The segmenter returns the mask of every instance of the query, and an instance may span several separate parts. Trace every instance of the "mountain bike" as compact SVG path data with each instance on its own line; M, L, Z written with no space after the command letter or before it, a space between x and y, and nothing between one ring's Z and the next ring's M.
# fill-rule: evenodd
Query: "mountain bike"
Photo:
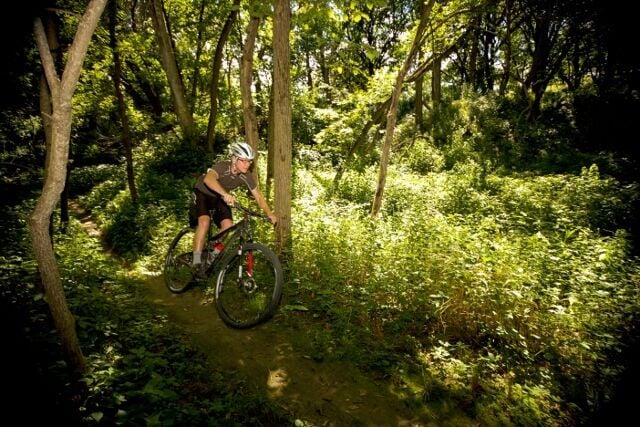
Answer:
M268 221L270 219L237 203L233 207L243 212L243 218L231 227L216 234L212 233L214 211L210 211L211 222L202 256L203 267L201 277L194 273L192 265L194 229L187 226L179 232L173 240L166 255L164 267L164 281L169 290L174 293L182 293L198 282L204 281L208 284L216 277L214 297L216 308L220 317L228 326L239 329L247 329L270 319L280 304L283 288L283 270L278 257L270 248L253 240L252 218Z

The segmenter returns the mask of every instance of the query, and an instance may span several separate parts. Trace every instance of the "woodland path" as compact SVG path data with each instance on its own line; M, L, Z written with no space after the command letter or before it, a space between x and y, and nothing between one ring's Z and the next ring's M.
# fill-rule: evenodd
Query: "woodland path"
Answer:
M303 325L294 329L283 322L283 314L281 310L267 323L249 330L237 330L229 328L220 320L213 304L208 300L203 289L198 287L189 290L183 294L176 295L168 291L161 276L150 275L145 282L145 294L150 302L161 307L197 349L207 356L212 370L237 373L238 379L262 393L286 411L295 420L301 420L304 427L329 426L469 426L474 424L464 417L457 419L449 414L446 420L440 419L436 413L427 413L424 406L419 410L409 407L392 389L392 385L368 376L353 365L345 362L317 361L296 349L295 338L308 332ZM90 216L77 204L71 202L70 207L90 235L100 239L100 233Z
M334 362L317 362L307 355L298 352L290 338L291 334L305 334L305 330L289 330L281 324L282 314L278 314L266 324L250 330L236 330L228 328L218 317L213 304L207 300L202 289L192 289L181 295L173 295L165 287L161 276L148 281L148 297L156 304L160 305L168 314L170 320L181 326L196 347L206 354L213 368L236 373L288 412L292 417L313 426L426 426L428 422L419 420L400 399L387 389L388 385L373 380L349 364Z

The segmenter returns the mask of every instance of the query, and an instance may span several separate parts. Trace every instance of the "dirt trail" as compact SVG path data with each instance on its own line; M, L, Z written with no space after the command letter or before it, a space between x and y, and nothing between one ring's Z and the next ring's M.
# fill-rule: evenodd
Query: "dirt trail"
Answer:
M220 320L213 304L207 302L202 288L191 289L183 294L177 295L168 291L161 276L147 276L146 294L151 301L166 310L170 320L176 323L193 341L194 346L206 355L214 368L235 372L287 411L293 418L304 422L303 426L407 426L458 425L450 420L444 424L434 422L435 414L413 411L396 395L390 389L390 385L373 380L348 363L314 361L311 357L295 350L291 338L307 332L302 327L295 330L283 323L281 310L267 323L249 330L237 330L229 328ZM71 201L70 207L90 235L100 239L101 233L90 215L77 202Z
M231 371L236 370L294 417L314 426L425 426L429 424L410 411L403 402L383 385L376 382L348 364L332 362L316 362L308 356L295 351L288 334L306 332L287 330L281 323L283 314L278 314L267 323L251 330L236 330L228 328L219 318L212 303L204 303L204 293L202 289L192 289L181 295L171 294L166 288L161 277L154 277L148 283L148 294L152 301L165 309L171 320L182 326L193 339L194 344L203 351L214 365Z

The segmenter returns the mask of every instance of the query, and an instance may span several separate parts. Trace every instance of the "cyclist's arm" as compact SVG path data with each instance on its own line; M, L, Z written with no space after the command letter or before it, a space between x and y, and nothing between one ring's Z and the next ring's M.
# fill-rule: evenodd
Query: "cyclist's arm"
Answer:
M259 207L264 211L274 225L277 223L277 218L271 210L269 206L260 192L257 187L251 191L250 189L251 193Z
M218 179L218 175L216 171L212 169L209 169L204 179L204 182L207 187L219 194L228 205L233 205L235 202L235 198L223 188Z

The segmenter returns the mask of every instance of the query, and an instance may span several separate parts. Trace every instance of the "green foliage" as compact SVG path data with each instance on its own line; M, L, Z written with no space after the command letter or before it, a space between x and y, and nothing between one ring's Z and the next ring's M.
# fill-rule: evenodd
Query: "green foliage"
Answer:
M385 219L372 223L365 220L376 171L346 174L332 200L324 200L320 183L302 179L307 196L297 206L296 216L305 218L296 224L294 243L297 255L292 274L297 284L293 302L330 326L322 333L311 336L309 347L318 358L350 358L368 368L388 372L400 363L396 355L407 353L418 359L434 379L461 390L460 405L481 389L483 398L476 403L476 413L508 424L561 425L563 419L586 416L611 395L611 387L624 368L614 356L625 348L639 314L637 281L640 266L630 255L630 243L624 227L631 217L630 203L638 197L637 187L624 186L610 178L601 178L595 166L575 176L502 177L487 173L472 163L462 164L445 174L413 175L406 170L391 168L384 206Z
M121 167L117 165L100 164L98 165L73 168L68 183L72 195L76 196L85 194L99 185L111 179L117 179L122 176L124 172Z
M34 287L36 264L28 255L29 248L15 245L2 245L0 271L3 314L14 313L11 325L19 325L21 331L29 331L25 338L27 348L13 347L11 351L36 362L35 366L24 365L35 372L20 372L23 380L34 379L40 387L50 389L50 395L31 389L30 396L43 397L40 409L47 410L51 420L64 419L68 425L249 425L258 421L275 425L287 425L289 421L270 401L249 391L238 376L221 373L212 374L205 356L195 350L166 317L150 305L141 291L144 279L131 274L104 252L99 241L89 236L76 220L72 220L66 234L56 234L54 244L68 304L76 319L76 326L88 367L83 377L77 380L68 377L56 335L51 333L53 326L41 289ZM17 216L1 216L12 223L5 230L14 234L17 242L26 241L24 222L16 221L31 209L31 204L14 207Z

